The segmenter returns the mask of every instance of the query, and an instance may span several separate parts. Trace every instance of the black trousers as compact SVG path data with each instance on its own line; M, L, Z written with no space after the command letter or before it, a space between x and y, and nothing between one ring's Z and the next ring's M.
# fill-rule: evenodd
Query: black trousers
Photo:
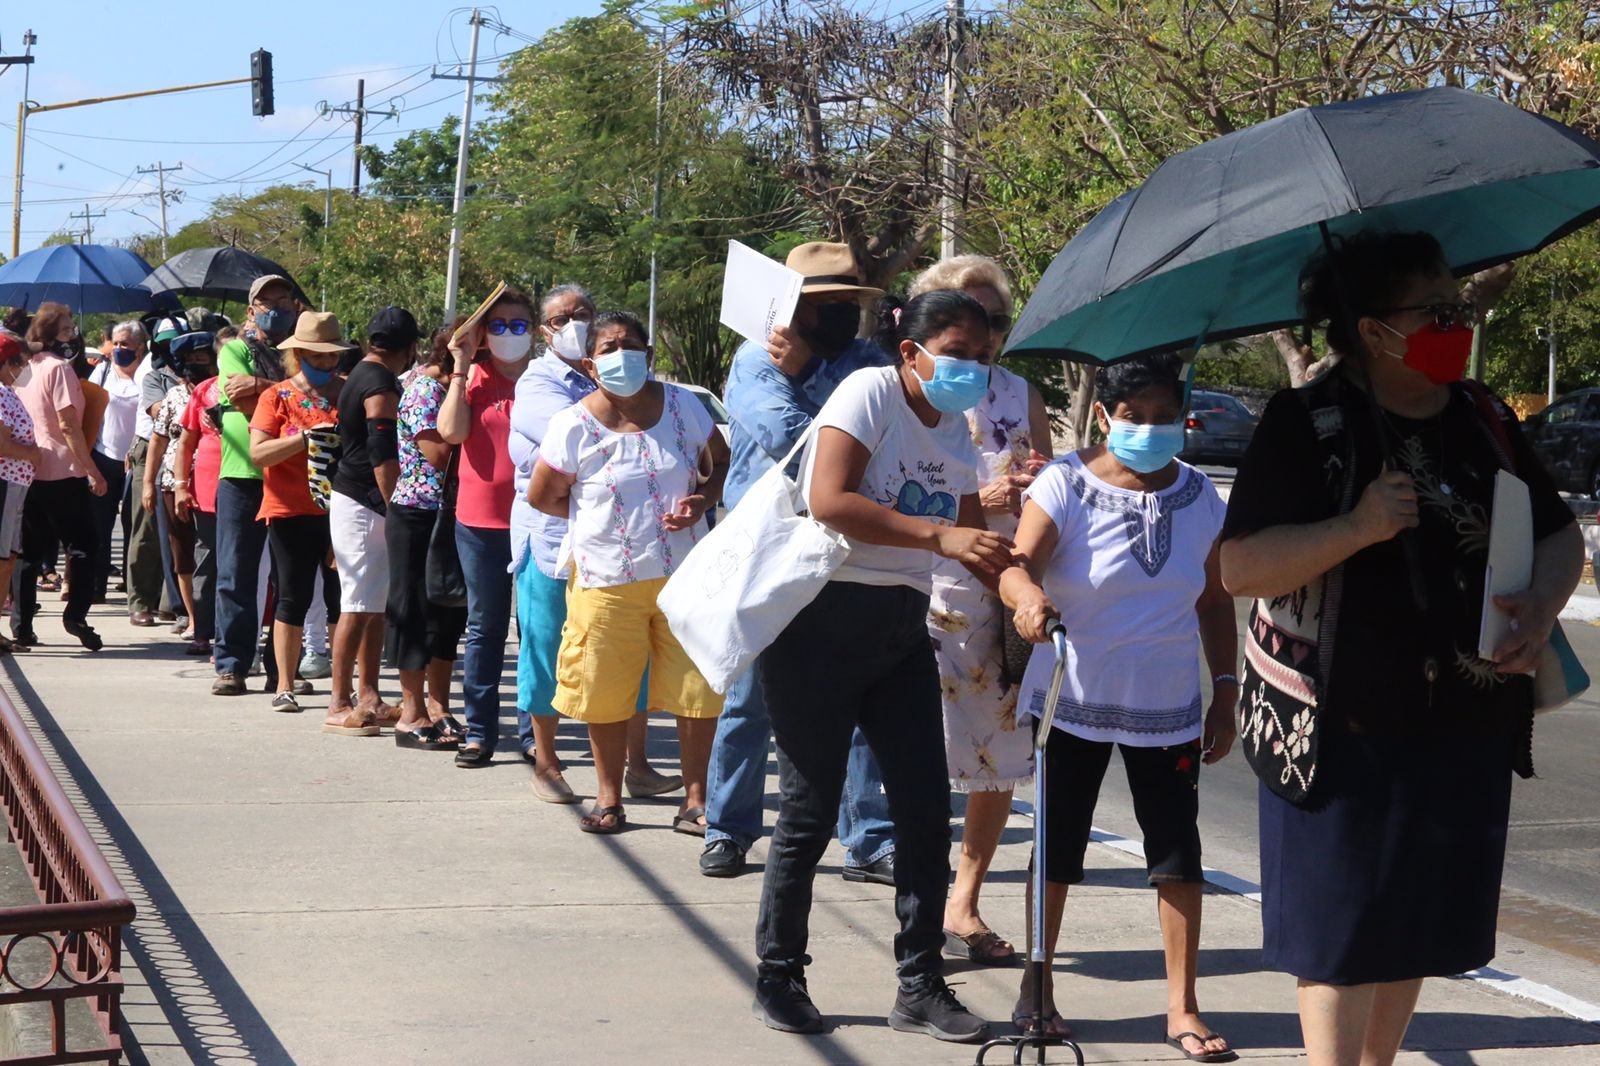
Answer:
M877 586L831 581L761 656L762 683L776 741L781 803L768 851L757 931L760 976L799 975L807 963L808 923L815 869L834 833L854 730L859 727L879 764L894 828L896 908L901 927L893 942L901 986L913 988L941 971L942 923L950 874L950 805L938 671L926 623L929 596L906 586Z
M97 468L107 482L107 492L98 498L91 495L91 508L99 541L95 595L97 601L104 600L107 594L109 578L112 572L112 554L113 536L124 499L126 483L126 471L124 462L93 451L91 456ZM127 527L125 523L123 527L125 547Z
M314 597L316 577L325 564L332 545L327 513L271 518L268 523L268 537L276 584L275 621L298 627L303 626ZM337 618L330 616L330 632Z
M98 578L99 539L91 503L93 497L84 476L33 482L25 501L22 560L13 577L12 632L31 630L37 595L36 579L50 557L57 541L68 553L70 572L69 595L63 613L63 621L85 623L95 595Z
M389 559L385 657L390 666L407 671L426 669L432 659L454 661L467 621L466 607L443 607L429 602L426 593L426 564L430 539L438 511L390 503L384 527Z

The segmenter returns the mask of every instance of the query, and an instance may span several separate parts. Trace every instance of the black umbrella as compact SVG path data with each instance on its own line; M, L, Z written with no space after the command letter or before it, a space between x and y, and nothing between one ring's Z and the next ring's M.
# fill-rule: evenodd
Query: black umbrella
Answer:
M309 306L310 302L286 269L267 258L233 247L217 247L186 250L172 257L149 273L139 285L154 293L170 292L245 301L252 283L262 275L277 274L288 279L296 297Z
M1600 145L1560 124L1466 89L1438 88L1302 109L1206 143L1164 161L1143 185L1114 201L1079 232L1048 268L1015 325L1007 351L1097 363L1263 332L1300 323L1297 282L1301 267L1334 235L1373 229L1426 231L1438 238L1455 273L1465 274L1536 251L1600 215Z

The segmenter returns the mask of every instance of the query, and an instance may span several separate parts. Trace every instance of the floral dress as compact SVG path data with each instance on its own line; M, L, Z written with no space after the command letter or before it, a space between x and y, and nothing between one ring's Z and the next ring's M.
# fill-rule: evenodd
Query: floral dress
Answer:
M1004 605L960 564L941 559L935 569L928 621L941 676L947 759L952 787L959 791L1000 791L1014 787L1032 777L1032 748L1029 730L1017 728L1017 686L1002 684L1001 621ZM996 365L986 398L966 414L980 455L979 483L984 486L1001 476L1026 473L1032 446L1029 422L1029 394L1026 380ZM1009 537L1016 533L1017 516L991 515L989 527Z
M444 472L428 461L416 439L421 433L437 429L437 421L446 390L438 380L423 373L409 375L397 410L397 423L399 443L399 473L390 503L427 510L437 510L440 506L443 490Z

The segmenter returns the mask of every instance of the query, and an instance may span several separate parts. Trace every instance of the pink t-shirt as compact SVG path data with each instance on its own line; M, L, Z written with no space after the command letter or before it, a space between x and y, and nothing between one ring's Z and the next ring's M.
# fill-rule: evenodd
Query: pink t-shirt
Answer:
M208 513L216 511L216 496L222 456L221 433L206 412L219 403L218 378L212 377L197 386L179 422L184 430L198 432L200 436L194 454L194 464L191 487L196 508Z
M475 365L468 378L466 398L471 410L471 427L469 436L461 447L456 517L462 524L477 528L509 530L515 468L508 451L511 412L515 391L515 380L506 378L485 363Z
M0 384L0 423L4 424L14 442L23 445L36 445L32 418L19 397L11 388ZM34 481L35 472L32 464L22 460L0 457L0 478L9 483L26 487Z
M81 424L84 408L83 390L70 361L48 353L38 353L32 359L29 381L16 391L32 420L41 455L35 474L41 482L88 476L87 472L78 461L59 426L59 412L69 406L76 409Z

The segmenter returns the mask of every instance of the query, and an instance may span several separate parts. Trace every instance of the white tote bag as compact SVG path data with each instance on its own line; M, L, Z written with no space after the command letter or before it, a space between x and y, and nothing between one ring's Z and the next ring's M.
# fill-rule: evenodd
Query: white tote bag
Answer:
M723 694L815 597L851 551L846 539L809 516L799 485L787 474L788 467L814 437L814 427L807 430L788 455L753 484L741 500L685 558L661 590L657 600L674 635L714 690Z

